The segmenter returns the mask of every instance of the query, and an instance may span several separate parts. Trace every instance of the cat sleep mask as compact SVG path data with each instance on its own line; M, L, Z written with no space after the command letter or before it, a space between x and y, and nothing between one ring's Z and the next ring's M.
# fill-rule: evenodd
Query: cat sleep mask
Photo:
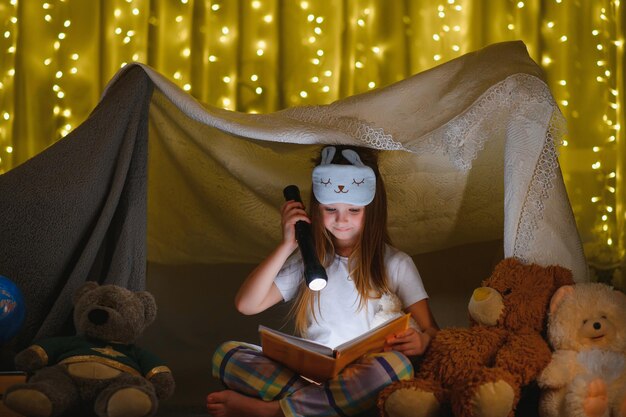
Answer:
M348 149L342 150L342 154L351 165L333 164L331 163L336 152L336 147L328 146L323 149L321 163L312 171L313 192L317 200L322 204L344 203L359 206L366 206L374 200L376 186L376 179L374 171L369 167L363 164L359 156L354 150Z

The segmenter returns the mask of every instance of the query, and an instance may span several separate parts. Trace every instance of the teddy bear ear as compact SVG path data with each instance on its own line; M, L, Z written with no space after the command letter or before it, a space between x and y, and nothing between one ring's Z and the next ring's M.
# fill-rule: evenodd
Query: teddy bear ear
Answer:
M566 297L574 293L574 287L571 285L566 285L560 287L554 294L551 299L549 310L549 314L553 314L565 298Z
M622 299L620 300L622 303L626 303L626 294L620 290L616 289L614 289L614 293L615 293L618 299Z
M146 291L135 292L136 297L141 301L144 306L144 310L145 326L146 326L153 322L156 317L157 308L155 299L152 294Z
M570 285L574 285L573 276L571 270L558 265L554 265L549 267L554 277L554 283L556 288L563 286Z
M79 287L74 293L72 297L72 301L75 305L81 297L85 294L99 287L98 283L94 281L87 281Z

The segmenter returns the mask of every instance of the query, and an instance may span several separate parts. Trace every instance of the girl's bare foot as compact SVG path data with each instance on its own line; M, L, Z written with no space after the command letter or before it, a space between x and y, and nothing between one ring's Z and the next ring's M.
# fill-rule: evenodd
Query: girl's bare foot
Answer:
M209 414L215 417L247 417L251 416L266 417L284 417L278 401L266 401L244 395L232 390L223 390L225 391L214 392L208 395L206 399L206 404Z

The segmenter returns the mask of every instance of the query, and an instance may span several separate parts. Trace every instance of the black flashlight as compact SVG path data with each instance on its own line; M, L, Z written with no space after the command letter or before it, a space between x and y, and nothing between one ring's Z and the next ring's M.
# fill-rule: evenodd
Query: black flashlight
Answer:
M304 265L304 276L308 287L312 290L318 291L322 289L326 286L328 278L325 270L319 261L313 241L310 224L301 220L296 222L295 227L296 238L300 250ZM302 203L299 188L295 185L289 185L283 189L284 198L288 201L292 200Z

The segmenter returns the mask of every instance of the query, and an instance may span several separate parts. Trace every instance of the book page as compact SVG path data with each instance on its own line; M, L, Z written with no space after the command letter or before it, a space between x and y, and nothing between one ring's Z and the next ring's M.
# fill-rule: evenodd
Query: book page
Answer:
M341 345L335 348L335 356L337 360L339 368L342 368L355 360L367 354L381 352L385 344L385 340L387 336L407 329L409 325L410 314L406 314L395 319L389 321L378 326L364 334Z
M366 339L370 337L375 333L384 328L391 325L392 330L387 331L387 333L383 336L383 340L388 334L397 332L397 331L406 329L407 327L402 328L402 323L406 320L408 325L409 315L408 313L404 315L387 321L371 329L365 333L339 345L335 347L335 351L339 352L347 350L352 346L357 344L361 341ZM400 327L393 325L394 322L400 322ZM399 329L395 330L396 327Z
M334 352L332 348L306 339L295 336L290 335L267 327L259 324L259 332L262 333L264 332L272 334L283 339L287 343L294 345L313 352L327 356L334 356Z

